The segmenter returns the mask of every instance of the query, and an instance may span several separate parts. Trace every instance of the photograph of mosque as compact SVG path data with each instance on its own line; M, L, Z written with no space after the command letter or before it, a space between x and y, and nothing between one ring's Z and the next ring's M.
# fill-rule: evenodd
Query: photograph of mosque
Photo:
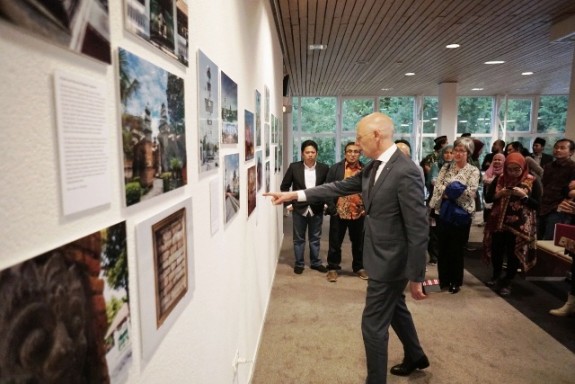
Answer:
M255 143L257 147L260 147L262 142L261 141L261 96L260 92L256 90L255 93Z
M221 134L222 144L238 144L238 89L237 84L222 71L221 74L221 106L222 128L222 136Z
M111 56L109 22L108 6L107 2L96 0L75 0L61 1L39 0L0 0L0 17L39 36L53 43L67 48L75 52L83 54L106 63L111 63Z
M186 66L188 65L188 9L187 0L125 0L125 28L130 32L140 37L170 56L176 59Z
M218 66L211 61L202 51L198 50L198 126L199 148L200 157L199 160L199 174L216 171L219 166L219 80L218 76L219 72Z
M224 218L226 224L235 216L236 216L240 208L240 186L239 163L239 153L227 155L224 156L224 178L223 182L224 190Z
M254 115L252 112L245 110L244 124L245 128L245 161L253 160L255 151L255 145L254 138L255 134L254 125Z
M187 184L187 169L185 135L184 80L119 47L119 77L122 108L122 131L126 204L129 206L183 186Z
M125 222L121 222L0 271L0 351L0 382L5 383L124 383L132 361L131 327L128 288L128 271Z
M249 167L247 171L247 206L248 218L255 209L257 201L256 196L257 184L256 165L252 165L254 166Z

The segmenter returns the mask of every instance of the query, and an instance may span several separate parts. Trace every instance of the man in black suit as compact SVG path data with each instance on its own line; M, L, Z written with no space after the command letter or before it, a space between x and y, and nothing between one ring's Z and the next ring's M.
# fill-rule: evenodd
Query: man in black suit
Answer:
M550 155L543 152L546 142L546 140L538 136L534 141L532 148L533 152L529 156L533 158L543 169L546 164L553 162L553 156Z
M285 203L286 208L292 212L293 226L293 239L295 260L294 273L301 274L305 269L304 258L305 241L306 229L308 232L308 237L310 253L310 268L323 273L327 273L327 268L323 265L319 254L323 220L324 202L319 201L312 204L304 202ZM280 191L296 191L320 185L325 182L329 169L327 165L316 161L318 149L317 143L312 140L306 140L301 145L301 155L302 161L291 163L287 170L280 186Z
M313 202L361 192L365 206L363 256L364 266L369 276L365 308L362 317L362 330L366 353L368 374L366 384L386 384L387 374L389 325L393 328L403 345L404 355L403 362L391 367L390 374L406 376L417 370L429 367L429 362L420 344L412 318L405 301L404 290L408 284L412 298L420 300L426 297L421 287L425 277L426 253L428 238L427 210L424 204L423 183L417 166L399 150L393 141L394 126L392 121L387 115L377 112L360 119L356 129L356 143L362 150L365 156L374 160L355 176L307 190L283 193L271 192L263 195L273 197L272 202L276 204L294 200Z

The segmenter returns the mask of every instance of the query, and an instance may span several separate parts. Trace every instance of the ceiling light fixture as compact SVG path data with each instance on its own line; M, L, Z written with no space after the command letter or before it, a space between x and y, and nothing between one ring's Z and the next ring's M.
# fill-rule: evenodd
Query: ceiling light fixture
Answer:
M497 64L501 64L505 63L505 61L499 60L494 60L492 61L487 61L483 64L493 65Z
M416 73L409 72L404 74L406 75L404 76L414 76L415 74Z
M310 44L308 47L309 50L323 50L327 49L327 45L325 44Z
M450 44L446 45L447 50L448 49L453 49L458 48L461 46L458 44Z
M470 90L475 91L481 91L485 89L483 88L473 88Z
M392 90L392 88L381 88L382 91L388 91Z
M521 75L526 76L533 75L534 73L529 71L527 72L522 72Z

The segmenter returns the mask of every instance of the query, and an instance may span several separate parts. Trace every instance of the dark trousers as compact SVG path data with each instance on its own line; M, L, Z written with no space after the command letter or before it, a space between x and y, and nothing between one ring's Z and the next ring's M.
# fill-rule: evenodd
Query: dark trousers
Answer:
M293 228L293 238L295 262L295 266L300 267L304 267L304 258L306 231L308 232L308 236L310 255L310 266L314 266L314 267L322 265L321 259L319 254L320 250L320 242L322 231L323 214L312 215L303 216L295 211L292 212Z
M382 282L369 279L367 289L366 302L362 317L362 332L365 348L368 374L366 384L385 384L387 376L389 326L391 326L403 345L404 355L404 360L408 362L415 362L423 357L424 353L419 341L413 320L405 302L404 290L407 284L407 280L403 280L388 282Z
M515 235L509 232L494 232L492 238L492 252L493 280L498 280L501 276L503 268L503 262L506 255L507 263L506 274L504 278L507 282L511 281L515 276L520 263L519 259L516 257L514 252L516 240Z
M429 262L432 263L437 263L438 259L439 250L438 231L437 226L430 226L429 229L429 235L428 248L427 248L429 256Z
M363 234L364 216L354 220L341 219L338 215L332 215L330 218L329 241L329 248L327 257L328 269L333 270L338 270L342 268L340 267L342 256L341 247L347 230L349 230L349 237L352 248L352 265L353 273L363 269Z
M471 224L458 227L450 225L438 219L437 224L439 244L438 265L438 276L441 287L446 287L450 285L454 285L461 286L463 282L464 256L464 248L467 243Z

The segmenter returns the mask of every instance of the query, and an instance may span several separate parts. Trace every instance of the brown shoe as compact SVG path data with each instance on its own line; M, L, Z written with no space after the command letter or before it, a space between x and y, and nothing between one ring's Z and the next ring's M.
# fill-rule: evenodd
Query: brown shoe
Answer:
M328 282L336 282L338 277L338 274L336 270L329 270L327 274L327 278Z
M354 273L363 280L368 280L368 276L365 270L363 269L361 269Z

